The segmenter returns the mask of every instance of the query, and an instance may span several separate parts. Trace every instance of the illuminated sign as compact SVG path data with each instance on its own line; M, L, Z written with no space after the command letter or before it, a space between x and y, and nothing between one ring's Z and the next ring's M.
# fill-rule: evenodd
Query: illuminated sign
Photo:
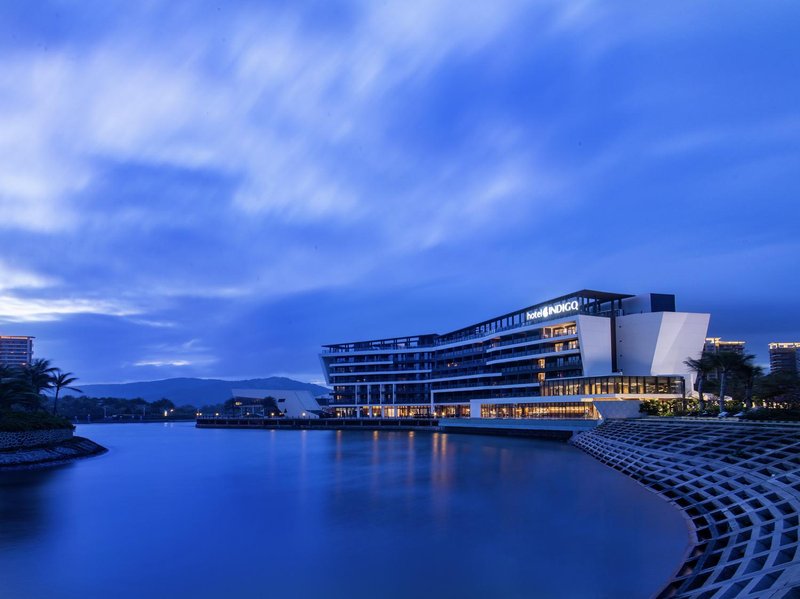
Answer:
M569 312L576 311L579 309L579 304L577 300L571 300L549 305L547 305L537 309L526 312L526 320L531 320L540 319Z

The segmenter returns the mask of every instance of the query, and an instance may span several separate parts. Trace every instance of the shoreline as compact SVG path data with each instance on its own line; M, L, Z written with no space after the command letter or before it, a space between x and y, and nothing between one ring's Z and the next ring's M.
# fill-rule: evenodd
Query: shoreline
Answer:
M74 436L69 439L56 444L31 447L22 447L18 449L0 451L0 472L7 470L32 468L63 464L76 460L100 455L106 453L108 449L84 437Z

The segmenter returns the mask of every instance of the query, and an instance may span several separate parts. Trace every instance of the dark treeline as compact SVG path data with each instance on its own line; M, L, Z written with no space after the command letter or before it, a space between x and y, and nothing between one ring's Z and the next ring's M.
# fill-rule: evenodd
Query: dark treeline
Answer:
M58 414L71 420L88 421L95 421L107 419L124 421L128 420L153 419L194 419L198 411L197 407L191 405L177 406L170 400L165 398L149 402L141 398L128 399L109 397L95 398L91 397L66 395L59 401ZM213 411L216 406L204 406L209 411Z
M124 420L143 419L173 419L194 418L198 410L193 406L176 406L167 398L149 402L143 399L101 398L92 398L84 396L62 395L66 391L81 392L76 385L78 379L71 372L64 372L45 359L36 359L29 364L18 366L0 365L0 417L3 421L30 428L36 428L38 423L48 427L60 423L59 418L83 421L94 421L106 419ZM200 408L210 412L221 410L222 406L213 405Z

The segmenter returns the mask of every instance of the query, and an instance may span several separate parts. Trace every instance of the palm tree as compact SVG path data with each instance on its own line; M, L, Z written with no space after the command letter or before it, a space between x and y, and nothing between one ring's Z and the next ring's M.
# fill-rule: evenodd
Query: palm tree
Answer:
M740 372L747 359L739 353L727 351L723 351L710 356L710 360L719 375L719 394L720 414L725 413L724 400L728 376Z
M64 372L56 368L51 378L51 388L55 390L54 396L53 415L57 414L58 402L59 394L62 389L66 389L78 392L81 392L81 390L71 385L78 380L71 372Z
M764 372L763 368L753 363L756 355L748 354L742 357L742 362L739 367L737 374L744 385L745 391L745 410L750 410L753 406L753 394L756 381L762 377Z
M33 392L25 377L21 368L4 366L0 366L0 410L10 410L16 405L20 405L32 411L38 408L41 398L38 393Z
M2 393L6 390L11 388L16 380L16 373L14 369L9 366L0 363L0 393Z
M50 361L45 359L37 359L30 363L20 368L20 378L26 387L31 398L36 397L36 402L31 401L29 406L35 410L39 407L38 401L41 396L42 392L52 387L52 379L58 369L52 365Z
M0 410L10 410L13 405L19 401L20 396L25 390L18 375L18 371L10 366L0 365Z
M704 354L697 358L689 358L683 362L687 367L697 375L697 390L699 398L699 408L700 412L705 411L705 403L703 393L703 388L704 384L707 379L709 374L714 371L715 367L708 355Z

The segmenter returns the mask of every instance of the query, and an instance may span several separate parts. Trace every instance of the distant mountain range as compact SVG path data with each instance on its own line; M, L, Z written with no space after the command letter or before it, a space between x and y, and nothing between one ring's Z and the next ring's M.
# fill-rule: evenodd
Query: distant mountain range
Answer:
M152 401L167 398L177 405L193 405L199 407L204 405L221 403L231 398L231 389L242 389L308 390L315 396L328 394L330 390L322 386L298 381L283 377L267 377L269 378L230 381L215 379L185 378L174 378L161 380L114 384L96 384L80 385L83 395L90 397L111 397L127 399L141 398L147 401Z

